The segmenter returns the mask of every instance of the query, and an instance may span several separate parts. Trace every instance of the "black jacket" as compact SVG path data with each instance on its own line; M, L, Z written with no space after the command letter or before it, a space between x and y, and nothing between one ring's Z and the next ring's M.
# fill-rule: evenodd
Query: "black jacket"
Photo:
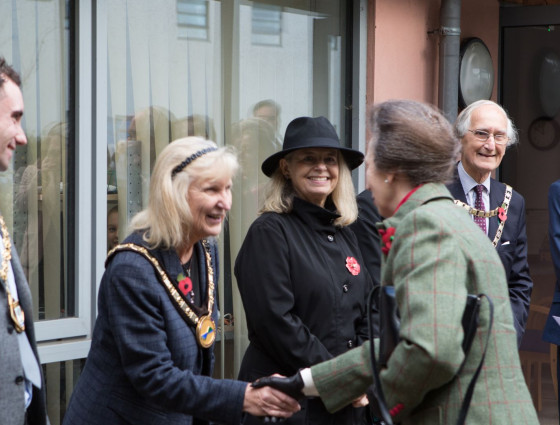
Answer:
M510 300L513 312L514 324L517 333L518 347L520 343L524 333L529 311L529 307L533 284L529 271L524 198L514 189L502 235L496 248L504 267L508 284ZM502 205L505 193L505 185L491 178L489 211ZM465 194L460 180L457 174L455 180L447 186L454 198L466 203ZM499 225L498 216L489 218L488 236L492 241L495 236Z
M354 234L349 228L337 228L333 223L338 214L296 198L292 212L288 214L266 213L259 217L250 228L236 260L235 273L247 318L250 343L242 363L239 378L248 381L274 373L292 375L299 369L327 360L360 344L367 338L366 298L372 287L372 281L367 271ZM307 411L298 416L308 414L307 423L342 425L349 422L342 416L334 420L335 415L328 414L318 399L306 405ZM354 258L360 266L359 274L353 275L348 266ZM352 414L351 408L343 411L342 415ZM287 423L299 423L297 419ZM309 414L316 418L310 421Z

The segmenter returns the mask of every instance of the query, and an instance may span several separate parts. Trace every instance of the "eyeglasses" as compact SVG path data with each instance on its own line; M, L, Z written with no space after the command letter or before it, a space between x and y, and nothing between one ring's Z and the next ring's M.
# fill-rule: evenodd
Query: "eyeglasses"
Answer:
M483 130L475 129L477 130L467 130L474 135L476 139L482 142L485 142L492 136L496 145L504 145L508 142L509 138L506 134L502 133L497 133L493 134Z

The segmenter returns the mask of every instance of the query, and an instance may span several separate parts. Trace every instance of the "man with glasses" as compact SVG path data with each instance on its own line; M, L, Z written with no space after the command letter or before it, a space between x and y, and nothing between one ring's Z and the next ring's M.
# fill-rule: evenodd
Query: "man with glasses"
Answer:
M33 322L31 293L3 217L0 214L0 302L0 422L4 425L43 425L48 424L46 412L45 389L36 345ZM24 108L19 75L0 56L0 173L8 170L17 146L26 144L27 140L21 125Z
M529 273L524 198L509 186L493 179L491 175L499 166L507 148L517 142L518 138L516 129L504 109L493 101L481 100L471 104L462 111L455 122L455 130L462 143L461 159L458 164L455 179L448 187L457 204L469 211L473 219L488 236L496 248L505 269L518 343L520 345L527 320L533 283Z

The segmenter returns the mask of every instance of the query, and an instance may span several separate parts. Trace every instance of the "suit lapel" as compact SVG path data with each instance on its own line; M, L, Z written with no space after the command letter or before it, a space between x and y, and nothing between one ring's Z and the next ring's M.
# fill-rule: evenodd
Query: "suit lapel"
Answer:
M465 192L458 175L457 171L456 169L454 179L447 187L451 194L452 194L453 198L461 201L465 203L467 203L467 198L466 200Z

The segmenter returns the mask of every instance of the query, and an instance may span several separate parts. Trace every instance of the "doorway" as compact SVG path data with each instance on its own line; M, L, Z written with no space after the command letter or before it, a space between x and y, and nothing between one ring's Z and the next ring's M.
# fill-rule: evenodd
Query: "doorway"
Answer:
M499 179L511 185L525 198L529 264L534 286L531 301L531 308L522 350L527 349L527 341L534 338L530 345L536 350L538 344L542 342L540 337L552 299L556 280L550 252L548 234L548 190L551 183L560 178L560 6L544 6L540 7L502 7L500 14L500 37L501 41L499 101L509 113L519 132L519 143L507 151L500 169ZM557 403L552 380L550 364L553 358L549 356L548 344L543 344L540 366L532 369L532 373L527 373L528 364L524 363L524 372L537 406L542 423L558 423ZM543 380L536 380L537 374Z

